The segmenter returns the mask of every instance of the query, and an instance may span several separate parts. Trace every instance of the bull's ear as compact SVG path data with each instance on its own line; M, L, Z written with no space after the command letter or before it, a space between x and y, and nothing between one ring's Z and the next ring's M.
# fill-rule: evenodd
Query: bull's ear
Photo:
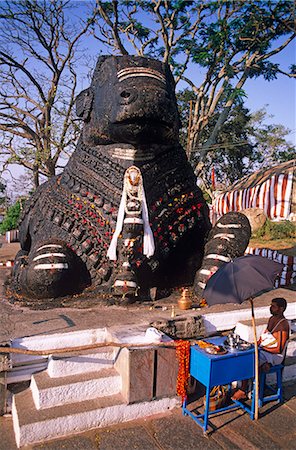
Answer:
M76 101L76 114L80 117L85 121L89 118L92 107L93 99L93 92L91 88L88 88L84 90L77 96Z

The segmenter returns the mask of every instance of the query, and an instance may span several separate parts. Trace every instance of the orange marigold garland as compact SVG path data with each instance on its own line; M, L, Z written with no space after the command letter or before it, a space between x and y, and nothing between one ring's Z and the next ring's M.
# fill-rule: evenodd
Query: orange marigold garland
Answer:
M177 381L176 391L178 396L182 397L182 403L187 397L187 391L189 376L189 371L190 349L190 341L180 340L175 342L176 344L176 356L178 360L179 366Z

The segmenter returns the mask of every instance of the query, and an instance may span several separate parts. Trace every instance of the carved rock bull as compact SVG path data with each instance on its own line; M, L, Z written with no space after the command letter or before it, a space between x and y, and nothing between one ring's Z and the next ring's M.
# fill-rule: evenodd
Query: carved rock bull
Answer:
M38 188L26 205L20 227L21 250L15 261L13 286L19 294L36 298L52 298L81 292L87 288L122 295L146 294L151 287L171 287L193 282L196 271L201 265L205 237L210 228L208 210L185 153L178 141L179 120L175 98L173 77L167 65L152 59L128 56L116 57L112 56L99 58L90 87L77 97L77 113L85 123L77 147L62 174L54 177Z

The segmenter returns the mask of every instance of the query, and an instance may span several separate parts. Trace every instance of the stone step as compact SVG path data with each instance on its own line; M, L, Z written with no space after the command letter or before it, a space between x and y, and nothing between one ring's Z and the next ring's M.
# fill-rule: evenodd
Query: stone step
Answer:
M157 400L139 403L129 404L125 402L120 394L55 407L42 410L36 410L31 391L28 389L13 397L12 413L14 429L17 446L20 447L46 441L51 439L70 435L94 428L100 427L104 427L141 418L150 416L154 414L163 413L179 405L179 400L176 398L164 398Z
M31 381L31 389L36 409L43 409L80 401L81 399L88 400L100 397L114 395L121 392L122 384L121 377L114 368L109 368L87 374L80 374L58 378L51 378L46 371L34 374Z
M35 350L59 349L86 345L98 343L106 342L107 331L106 328L99 328L97 329L88 329L73 331L66 330L60 333L46 334L41 334L34 336L22 337L13 339L11 343L12 347Z
M96 372L100 369L113 367L118 350L118 348L115 348L104 348L93 351L90 353L76 354L69 356L69 354L55 356L53 355L49 357L47 372L51 378L56 378L78 374Z

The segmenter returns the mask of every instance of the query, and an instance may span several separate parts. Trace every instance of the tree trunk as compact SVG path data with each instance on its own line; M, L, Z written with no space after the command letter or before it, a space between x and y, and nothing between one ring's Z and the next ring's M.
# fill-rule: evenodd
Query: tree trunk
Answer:
M39 186L39 171L38 166L35 165L33 169L33 181L35 189Z
M231 109L231 106L226 106L223 110L219 116L219 117L210 136L206 142L199 150L200 160L196 169L198 171L197 175L202 169L204 165L204 160L207 154L211 149L212 146L217 143L217 138L219 134L221 128L227 119Z

